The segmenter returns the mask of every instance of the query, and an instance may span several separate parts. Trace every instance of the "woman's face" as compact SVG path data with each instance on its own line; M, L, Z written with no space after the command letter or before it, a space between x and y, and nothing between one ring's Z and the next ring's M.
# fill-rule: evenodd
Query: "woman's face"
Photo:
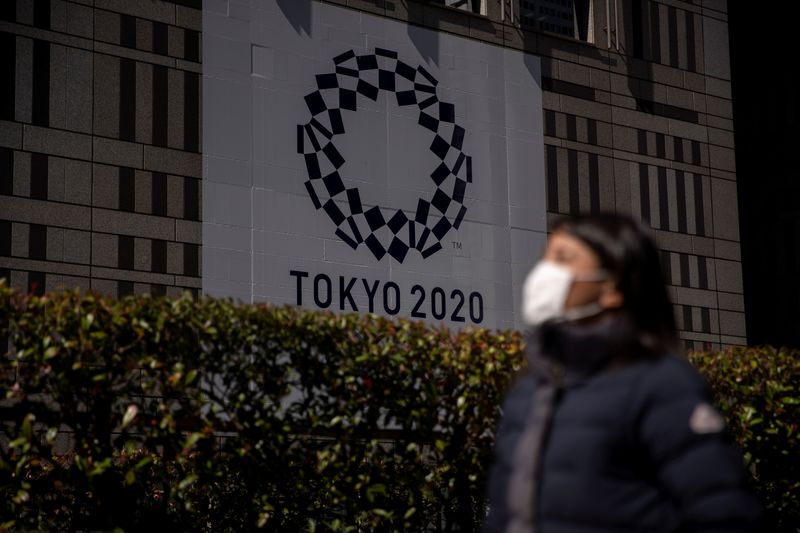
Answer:
M604 308L620 307L623 303L622 294L618 291L614 280L590 281L581 280L581 274L590 275L602 270L599 257L593 250L579 239L565 232L561 231L552 234L549 239L543 255L543 259L550 261L570 270L578 277L572 284L565 303L565 308L569 309L597 302Z

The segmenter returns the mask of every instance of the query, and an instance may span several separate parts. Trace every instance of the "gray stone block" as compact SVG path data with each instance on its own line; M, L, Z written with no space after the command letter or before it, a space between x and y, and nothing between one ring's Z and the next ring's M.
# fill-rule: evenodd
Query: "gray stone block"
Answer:
M134 270L150 271L152 268L152 242L150 239L134 238Z
M183 204L184 200L183 189L183 182L184 178L181 176L167 175L167 216L175 218L183 218Z
M91 52L73 48L67 48L66 57L67 64L66 68L65 107L65 128L71 130L86 133L91 133L92 129L93 85L93 56Z
M97 40L119 45L120 39L120 14L100 9L95 9L94 14L95 25L94 38Z
M143 152L143 145L136 143L98 137L94 137L94 150L93 154L95 162L108 164L118 166L123 166L135 168L142 168L144 160Z
M62 129L66 128L66 96L67 56L67 48L51 43L50 48L49 91L49 126Z
M14 158L13 193L18 196L30 196L31 157L31 153L15 151Z
M175 240L175 223L173 219L133 213L129 213L97 208L92 208L92 226L94 231L104 231L117 234L130 235L165 240Z
M730 99L718 98L714 96L708 95L706 96L707 106L707 113L720 117L731 119L733 116L732 103Z
M168 146L175 149L183 150L184 144L184 76L183 72L169 68L168 75L168 139Z
M176 231L176 240L180 242L185 242L197 244L203 244L203 226L202 222L197 221L177 220L175 221Z
M88 230L90 226L90 211L88 207L17 197L0 196L0 213L4 213L8 219L20 222L57 226Z
M115 138L119 136L120 66L119 59L105 54L94 54L94 82L93 105L94 113L93 128L95 134Z
M20 124L8 121L0 121L0 146L18 149L22 148L22 125Z
M117 167L104 165L94 164L93 169L92 190L93 188L92 200L92 204L97 207L101 207L111 209L118 209L119 205L119 181L118 176L119 172Z
M177 26L198 31L202 31L202 10L176 5L176 22Z
M64 234L65 230L62 228L52 226L47 228L46 255L46 259L49 261L60 262L64 261Z
M63 260L70 263L89 264L90 259L91 241L91 233L85 231L81 231L65 229L64 234Z
M181 287L191 288L195 288L199 289L202 288L202 278L198 277L177 276L176 274L175 279L175 284ZM202 275L202 268L201 271Z
M15 86L15 117L17 121L31 123L32 115L33 74L33 40L17 36L16 41ZM22 3L31 6L31 20L32 18L32 3L26 2L17 2L18 9ZM18 18L20 14L18 11Z
M89 160L92 156L92 141L90 136L71 132L38 127L26 124L23 129L23 140L22 144L25 150L47 154Z
M136 62L136 109L135 138L137 142L148 144L152 142L152 126L153 120L152 111L153 93L152 95L153 73L153 68L151 64L140 62Z
M95 7L106 10L130 15L147 19L159 21L168 24L175 24L175 5L169 2L159 1L135 2L131 2L127 0L95 0Z
M137 49L148 51L153 51L154 44L153 43L153 23L148 20L140 18L135 19L135 40Z
M70 34L89 39L93 38L94 29L93 18L94 10L90 7L70 2L66 3L66 31Z
M714 291L682 287L674 287L675 293L674 303L685 305L700 307L716 308L716 303L717 293Z
M735 154L733 149L711 145L707 147L709 151L710 164L712 167L732 172L735 172Z
M47 200L63 202L64 200L64 188L65 162L64 158L48 157Z
M99 278L124 281L130 281L142 283L166 285L174 285L174 275L147 272L143 272L95 266L91 267L91 274L93 278Z
M91 164L87 162L69 159L64 159L64 201L84 205L90 205L92 196L92 168Z
M170 174L175 174L199 178L202 176L202 158L201 154L192 153L153 146L144 145L144 169L159 172Z
M91 250L92 248L91 261L91 265L110 267L116 268L118 264L118 240L117 236L104 233L94 232L91 236Z
M27 258L29 254L29 231L30 225L22 223L12 222L11 237L11 255L15 257Z
M88 277L78 276L72 276L57 274L48 274L46 277L46 284L48 292L55 290L71 290L77 288L82 293L89 289L90 285L90 280Z
M732 132L710 127L707 130L709 143L722 146L733 149L734 147L734 136Z
M723 335L720 337L721 343L721 348L724 349L728 347L747 346L747 338L745 337Z
M167 272L170 274L183 274L183 244L175 242L167 242Z
M634 153L638 152L638 134L636 129L617 125L611 125L613 147L614 149Z
M581 117L594 119L600 121L611 122L612 116L612 107L595 103L582 99L561 95L561 105L560 110L563 112L573 114Z
M135 211L139 213L150 214L152 213L152 184L153 176L151 172L146 171L136 170L134 174L135 180Z
M585 86L590 86L590 68L567 60L558 61L558 80L565 81Z
M113 297L117 297L117 282L112 280L104 279L99 279L94 276L91 280L91 289L96 292L100 294Z
M691 238L692 245L691 249L693 254L709 257L714 257L714 239L710 238L693 235Z
M719 258L737 261L741 261L741 251L739 243L731 241L718 239L714 239L714 255Z
M736 261L730 261L719 259L715 259L718 290L723 291L741 294L743 290L741 263Z
M33 25L33 9L34 7L33 2L16 2L16 19L18 23L23 24L29 25Z
M184 57L185 39L185 32L183 28L172 26L168 27L168 54L173 57L180 58Z
M742 313L745 311L744 298L742 294L736 294L720 292L718 295L719 307L722 310L736 311Z
M76 265L51 261L36 260L8 257L0 258L0 268L9 268L12 272L12 286L27 290L27 271L34 271L61 274L76 276L89 276L89 266ZM18 286L14 285L14 270L19 271L25 271L21 285ZM51 289L48 286L47 290Z
M695 109L694 93L686 90L675 87L667 87L667 99L666 97L667 104L687 109Z
M713 219L714 237L735 241L739 241L739 224L737 203L737 190L736 183L721 179L711 178L711 197L713 201Z
M703 41L705 72L708 75L725 80L730 80L730 66L729 49L730 49L727 23L704 15L703 20Z
M692 236L685 234L667 231L662 231L653 229L652 231L657 245L660 249L688 254L692 254Z

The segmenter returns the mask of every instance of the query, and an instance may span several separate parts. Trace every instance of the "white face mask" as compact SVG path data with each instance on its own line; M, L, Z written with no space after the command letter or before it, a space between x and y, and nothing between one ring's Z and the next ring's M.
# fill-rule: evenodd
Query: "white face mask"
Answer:
M551 261L541 260L529 273L523 285L522 304L522 314L524 323L533 326L537 326L548 320L566 321L576 320L598 314L605 310L597 301L577 308L565 309L565 303L570 289L574 281L601 281L607 279L607 274L602 271L590 273L583 273L578 277L570 270Z

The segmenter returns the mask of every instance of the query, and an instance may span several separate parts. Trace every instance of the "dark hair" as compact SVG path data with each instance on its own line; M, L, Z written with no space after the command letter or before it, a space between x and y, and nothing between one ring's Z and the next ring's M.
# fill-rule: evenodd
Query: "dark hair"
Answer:
M611 213L601 213L561 219L553 225L552 232L563 232L580 240L590 247L599 257L602 268L611 274L624 298L622 312L626 313L632 322L644 347L659 352L677 349L677 337L674 313L665 285L657 248L640 223L627 216Z

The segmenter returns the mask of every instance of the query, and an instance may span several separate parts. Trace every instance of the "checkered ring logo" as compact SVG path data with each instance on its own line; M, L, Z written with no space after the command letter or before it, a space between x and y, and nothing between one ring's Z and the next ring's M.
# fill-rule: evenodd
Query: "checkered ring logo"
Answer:
M297 126L297 151L304 157L308 175L305 186L316 209L323 209L337 227L335 234L355 250L363 242L379 261L387 254L402 264L411 249L417 250L424 259L442 249L441 241L452 228L458 229L467 210L463 203L467 184L472 182L472 158L463 152L464 128L455 123L455 109L453 104L439 100L436 94L437 80L422 66L413 67L399 59L397 52L376 47L375 53L357 56L352 49L334 58L335 72L316 75L317 90L304 97L311 116L310 121ZM334 144L336 136L345 134L343 110L356 112L359 95L376 102L380 91L393 93L399 106L417 106L419 111L418 124L432 135L430 150L440 160L429 176L436 188L430 201L420 197L412 220L402 210L376 206L364 209L358 188L346 188L339 172L346 161Z

